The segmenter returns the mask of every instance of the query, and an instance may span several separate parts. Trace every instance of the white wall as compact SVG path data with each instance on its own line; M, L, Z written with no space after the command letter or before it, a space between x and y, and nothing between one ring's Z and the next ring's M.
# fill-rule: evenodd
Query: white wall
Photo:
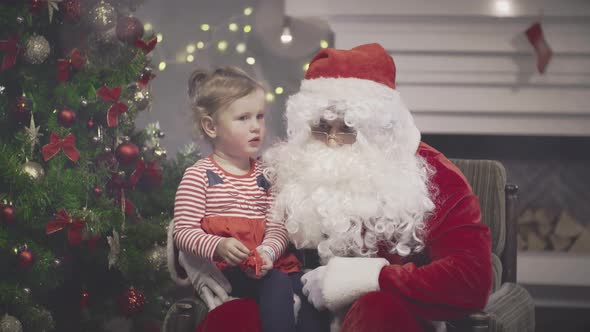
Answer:
M527 1L519 0L489 1L455 0L425 1L379 0L355 1L351 0L286 0L287 16L317 16L327 20L335 35L335 48L350 48L363 43L380 42L390 53L396 62L398 72L397 79L400 92L413 113L421 130L426 133L469 133L590 136L590 1L577 0ZM537 74L532 48L525 37L524 30L541 16L546 38L555 53L545 75ZM506 12L498 9L499 2L505 3Z

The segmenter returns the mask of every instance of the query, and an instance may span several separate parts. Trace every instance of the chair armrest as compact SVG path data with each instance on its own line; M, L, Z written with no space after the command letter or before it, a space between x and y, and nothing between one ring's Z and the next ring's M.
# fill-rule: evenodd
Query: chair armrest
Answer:
M491 295L484 310L485 314L489 315L489 332L534 332L535 324L535 312L534 303L532 298L526 289L519 285L514 283L504 283L500 289Z
M471 323L471 331L469 332L489 332L489 326L491 317L488 313L480 311L469 315L469 319Z
M208 311L207 307L200 299L192 298L185 298L174 303L167 312L162 328L162 332L194 332L197 325L206 315Z

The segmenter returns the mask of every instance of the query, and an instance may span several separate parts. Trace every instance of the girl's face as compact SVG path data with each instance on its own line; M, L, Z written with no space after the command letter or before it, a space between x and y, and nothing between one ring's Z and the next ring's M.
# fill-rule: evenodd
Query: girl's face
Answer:
M266 107L264 91L258 89L248 95L237 100L224 109L219 110L215 117L215 136L213 140L214 149L219 150L229 156L241 158L253 157L261 148L265 135L265 115Z

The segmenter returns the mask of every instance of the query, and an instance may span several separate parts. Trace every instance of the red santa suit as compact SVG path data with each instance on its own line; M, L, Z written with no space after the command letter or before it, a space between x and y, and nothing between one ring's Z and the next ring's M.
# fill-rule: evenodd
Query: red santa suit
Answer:
M332 238L347 236L346 232L332 230L346 224L336 222L331 229L330 218L316 218L318 227L308 220L297 220L298 210L291 208L285 215L277 214L275 218L284 217L290 240L299 248L318 248L326 264L309 273L308 287L310 303L326 308L340 318L339 331L434 331L433 322L457 319L484 307L492 286L491 243L489 230L481 221L479 202L463 175L444 155L420 141L420 134L395 88L395 66L392 59L379 44L368 44L349 50L324 49L313 59L299 93L289 98L286 115L290 145L303 145L309 141L311 124L322 115L326 118L333 115L343 117L345 123L358 131L356 146L375 147L384 161L407 158L418 160L416 166L408 163L392 168L391 173L403 173L411 165L418 173L429 167L428 183L406 182L429 189L428 200L413 207L411 189L406 197L402 187L397 197L381 196L387 212L387 200L406 200L408 205L401 215L412 222L391 221L394 232L385 245L378 241L374 251L348 250L346 254L340 254L338 244ZM247 314L256 312L256 304L245 300L235 300L222 305L211 311L199 327L197 331L260 331L259 320ZM275 187L278 193L275 210L282 210L281 205L297 199L297 192L287 192L283 198L280 191L288 191L290 187L279 178ZM371 184L378 187L385 181L384 187L397 185L395 181L388 180L387 167L377 171L384 179ZM367 237L374 225L369 214L362 223L362 238ZM296 166L312 168L322 163ZM337 163L334 170L348 168ZM337 208L326 214L341 213ZM351 220L349 230L353 232L354 225ZM282 178L293 179L292 173ZM311 195L304 193L303 202ZM378 211L385 210L375 203ZM395 216L382 219L394 220ZM324 114L327 108L332 114ZM290 155L282 154L282 160Z

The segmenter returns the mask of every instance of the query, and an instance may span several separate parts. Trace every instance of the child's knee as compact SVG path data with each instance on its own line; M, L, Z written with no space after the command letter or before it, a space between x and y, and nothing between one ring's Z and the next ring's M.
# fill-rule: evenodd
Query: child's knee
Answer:
M290 279L287 274L279 270L275 269L271 269L263 279L264 284L271 284L277 286L291 285L290 284Z

